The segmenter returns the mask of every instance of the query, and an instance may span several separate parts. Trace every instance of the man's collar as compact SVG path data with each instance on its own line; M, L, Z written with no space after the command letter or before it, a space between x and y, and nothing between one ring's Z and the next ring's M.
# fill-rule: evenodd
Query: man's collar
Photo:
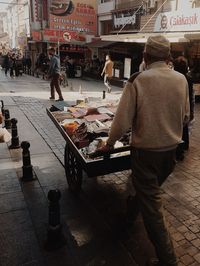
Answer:
M157 61L152 63L148 65L147 64L147 69L157 68L164 67L168 67L166 61Z

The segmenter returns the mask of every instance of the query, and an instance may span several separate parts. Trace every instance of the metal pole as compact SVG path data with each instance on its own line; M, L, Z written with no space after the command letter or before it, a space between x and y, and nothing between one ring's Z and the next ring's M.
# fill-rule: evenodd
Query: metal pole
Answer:
M24 141L21 143L21 147L23 150L22 154L23 162L22 170L23 174L22 179L24 181L30 181L34 179L33 176L33 168L31 164L30 151L29 152L30 144L28 141Z
M165 0L162 4L157 10L149 19L143 26L140 30L139 33L145 28L152 19L160 10L168 0Z
M59 35L58 37L58 44L57 42L58 50L58 55L60 58L60 46Z
M50 251L53 250L59 249L60 248L67 243L65 237L62 232L62 227L60 219L60 204L59 202L61 198L61 194L60 190L56 189L55 190L51 190L48 192L49 208L49 221L47 233L47 240L45 246L46 249Z

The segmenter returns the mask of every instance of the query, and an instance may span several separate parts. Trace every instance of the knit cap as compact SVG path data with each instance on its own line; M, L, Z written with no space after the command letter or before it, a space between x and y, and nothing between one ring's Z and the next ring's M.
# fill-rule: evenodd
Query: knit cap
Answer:
M145 47L145 52L150 55L160 58L164 58L164 59L168 57L170 53L170 43L164 36L160 35L154 35L156 36L152 36L148 37Z

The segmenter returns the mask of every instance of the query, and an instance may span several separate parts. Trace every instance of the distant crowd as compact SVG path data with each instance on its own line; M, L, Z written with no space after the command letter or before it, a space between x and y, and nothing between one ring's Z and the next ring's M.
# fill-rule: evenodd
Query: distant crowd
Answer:
M15 76L17 77L23 73L31 74L38 77L42 75L44 79L48 71L50 59L46 50L38 54L35 60L31 59L30 55L26 55L26 56L19 52L12 51L4 55L0 55L0 64L5 71L5 75L10 75L11 77ZM101 78L101 73L103 69L104 65L104 60L100 60L95 54L92 58L74 58L69 55L62 55L60 58L62 71L64 71L69 79L70 78L80 77L82 74L91 75L96 78ZM77 75L77 65L80 70L81 67L81 74Z

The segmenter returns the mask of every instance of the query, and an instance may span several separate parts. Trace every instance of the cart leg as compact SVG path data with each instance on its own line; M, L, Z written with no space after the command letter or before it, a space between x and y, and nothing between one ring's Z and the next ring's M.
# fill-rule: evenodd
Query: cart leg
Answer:
M76 158L68 145L66 143L65 150L65 170L67 181L69 186L69 190L73 192L74 194L78 194L80 192L82 184L82 169Z

